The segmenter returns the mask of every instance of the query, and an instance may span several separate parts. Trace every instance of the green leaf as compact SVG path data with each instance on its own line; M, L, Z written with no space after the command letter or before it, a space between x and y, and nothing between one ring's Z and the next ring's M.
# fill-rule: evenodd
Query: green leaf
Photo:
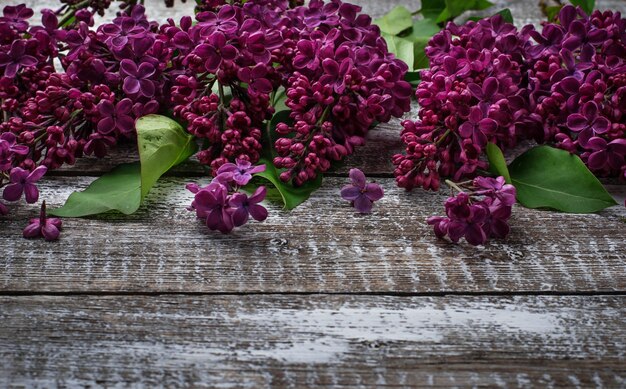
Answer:
M545 8L544 12L548 20L548 21L552 21L556 19L556 17L559 13L562 7L563 6L550 6Z
M578 156L573 155L566 151L546 146L540 146L529 150L514 160L509 167L512 182L517 190L517 199L523 205L529 208L548 208L571 213L589 213L598 211L617 204L594 175L587 168Z
M429 68L429 61L424 50L432 36L440 31L440 27L432 20L426 19L415 21L409 34L405 38L412 41L414 45L413 49L414 53L414 60L411 66L415 69Z
M413 87L415 87L420 83L421 79L420 72L418 71L410 71L405 74L405 81L409 82Z
M50 214L62 217L79 217L102 213L107 211L116 210L125 214L132 214L139 208L141 201L141 169L140 165L137 161L136 163L124 164L118 166L108 173L91 183L91 185L82 192L73 192L69 197L64 205L60 208L48 211Z
M397 6L381 18L374 20L374 24L378 25L383 33L391 35L396 35L412 26L412 15L409 10L402 6Z
M286 183L280 180L280 174L286 169L277 169L272 162L275 155L273 145L278 136L274 129L278 123L291 124L290 111L279 111L273 116L270 124L269 131L264 134L264 146L262 158L259 160L259 164L265 164L267 169L263 172L255 174L255 183L249 186L245 189L251 192L258 187L258 181L256 178L259 177L270 184L267 199L280 201L283 204L285 209L290 210L296 207L308 199L312 193L320 187L322 182L322 176L320 173L315 180L310 181L299 187L294 187L291 182ZM272 192L279 193L276 195Z
M443 10L445 9L446 5L444 0L422 0L420 12L424 17L426 19L436 20Z
M439 23L448 21L453 19L460 15L466 11L471 10L483 10L488 8L494 5L494 4L487 0L445 0L446 7L435 21Z
M184 161L195 152L196 146L191 135L187 134L177 122L164 116L156 115L148 115L137 120L136 125L140 162L121 165L94 181L85 191L72 193L63 207L50 211L54 215L66 217L81 217L116 210L126 214L132 214L138 209L143 199L160 177L172 167Z
M389 51L395 54L396 58L397 58L405 62L411 69L414 65L414 44L409 40L405 38L401 38L396 36L383 33L382 37L386 40Z
M514 22L512 14L510 10L511 9L506 8L498 12L496 13L502 16L505 22L513 24Z
M175 121L167 117L159 115L148 115L138 119L136 123L137 137L141 166L141 198L145 196L160 177L174 166L188 159L196 150L196 145L193 137L189 134Z
M595 7L595 0L570 0L571 4L576 5L574 6L579 6L584 10L587 15L590 15L593 11Z
M510 184L512 183L508 168L505 159L501 150L496 144L492 143L487 143L487 154L490 166L490 171L493 173L504 177L506 182Z

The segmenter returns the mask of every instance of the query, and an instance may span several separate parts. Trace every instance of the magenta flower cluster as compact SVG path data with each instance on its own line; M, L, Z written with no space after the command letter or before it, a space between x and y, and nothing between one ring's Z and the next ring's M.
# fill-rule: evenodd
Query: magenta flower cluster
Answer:
M397 184L409 190L415 187L437 190L442 177L452 177L456 180L474 175L488 166L484 154L486 144L491 141L504 149L512 147L521 139L533 139L539 142L549 142L579 155L593 172L602 176L614 176L626 174L626 33L626 20L618 13L596 11L588 17L578 8L566 6L560 11L558 23L545 23L540 33L530 25L518 30L499 15L476 22L472 21L460 26L451 23L431 39L426 50L431 66L420 73L422 80L415 93L420 106L419 121L403 121L402 139L406 145L404 153L393 156Z
M258 221L264 221L268 215L267 209L259 203L265 199L267 189L260 185L250 197L240 189L249 183L253 174L265 171L265 165L252 166L248 161L236 159L236 163L226 163L219 168L216 177L206 187L201 187L194 183L187 184L187 189L195 195L189 210L195 212L198 218L202 220L210 230L217 230L223 233L230 233L235 227L239 227L247 223L250 217Z
M409 110L411 87L403 78L408 67L388 52L379 30L367 15L359 15L360 7L334 0L328 3L313 0L309 5L290 8L288 2L251 2L229 5L218 4L196 16L197 22L194 26L189 18L183 18L179 25L163 26L161 30L181 53L172 99L175 114L185 120L191 133L208 141L207 147L197 155L200 161L211 166L214 174L225 163L240 159L255 163L260 159L264 145L275 150L274 165L283 171L280 178L297 186L328 170L332 162L341 160L362 144L369 128L376 122L384 122ZM285 96L285 106L291 110L288 120L277 122L270 127L268 123L281 96Z
M472 245L482 245L492 238L504 239L510 232L508 221L511 215L512 207L515 202L516 190L512 185L506 184L503 177L494 178L478 176L474 180L455 196L448 198L445 204L446 217L438 216L430 217L427 222L433 226L436 236L440 238L448 237L452 241L456 243L462 238Z

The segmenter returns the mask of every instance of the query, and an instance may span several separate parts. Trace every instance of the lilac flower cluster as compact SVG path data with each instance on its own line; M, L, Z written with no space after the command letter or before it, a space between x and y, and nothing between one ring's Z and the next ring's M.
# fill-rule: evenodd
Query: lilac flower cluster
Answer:
M559 23L545 23L541 33L529 25L518 31L513 25L504 22L500 15L476 22L470 21L460 27L452 23L432 38L426 50L432 66L421 73L422 80L415 94L420 105L419 121L403 121L402 139L406 145L405 153L393 156L397 184L409 190L415 187L438 190L441 177L453 177L457 180L474 174L488 165L483 156L486 144L490 141L508 149L524 138L553 143L562 148L578 154L595 174L605 176L626 175L626 76L626 20L618 13L596 11L589 17L579 8L564 6L559 15Z
M293 180L294 185L299 185L328 170L333 162L341 160L352 153L355 147L363 144L369 128L376 122L388 122L392 116L399 117L410 109L411 86L403 80L408 66L390 54L377 26L372 25L370 16L359 14L361 7L335 0L328 3L314 0L308 6L298 7L285 13L281 23L285 25L281 30L284 45L287 49L280 59L280 70L286 74L286 106L291 109L289 123L279 123L275 129L279 136L274 145L278 155L274 160L275 167L287 169L280 175L283 181Z
M178 27L172 22L161 27L161 32L180 53L170 74L176 75L171 98L175 115L186 121L188 131L197 137L207 139L207 147L197 155L200 162L211 166L214 175L226 163L239 159L255 163L260 159L262 147L261 139L265 121L272 117L274 110L270 105L270 95L280 82L280 77L273 66L271 51L280 47L281 41L278 31L246 15L242 7L225 5L217 12L205 11L195 16L198 21L194 26L190 17L184 17Z
M355 146L363 144L365 135L374 122L384 122L409 110L411 87L403 79L407 66L389 53L379 30L367 15L358 15L359 7L334 0L329 3L314 1L307 6L290 7L287 1L255 1L231 5L215 4L197 15L198 24L192 25L190 18L184 18L178 27L172 22L160 29L182 53L172 97L175 114L185 120L191 133L207 140L208 147L197 155L200 161L211 166L214 175L222 164L243 158L255 164L261 156L263 143L272 140L277 155L273 160L276 167L283 170L281 180L300 185L330 168L332 162L340 160L353 152ZM282 92L286 97L285 105L291 110L289 121L276 123L275 132L266 123L275 111L273 105Z
M368 183L364 174L361 170L354 168L349 170L349 174L351 184L344 186L341 191L341 197L345 200L350 201L352 206L360 213L366 214L371 212L374 202L379 200L384 196L384 192L381 186L373 182Z
M456 243L462 238L472 245L482 245L492 238L503 239L509 234L510 228L507 222L511 215L512 207L515 202L516 190L512 185L506 184L502 176L497 178L483 177L477 177L466 186L466 191L460 188L460 192L455 196L449 198L445 203L446 217L436 216L428 218L428 224L433 225L434 231L437 237L441 238L448 236L450 240Z
M174 50L165 47L155 31L156 25L147 21L142 5L134 6L130 15L122 14L111 23L100 26L96 32L89 29L93 22L91 16L77 23L76 27L68 30L60 29L56 13L50 10L42 11L42 26L29 28L28 20L34 13L23 5L15 7L7 6L0 21L1 36L8 41L0 47L0 95L4 117L0 129L0 187L9 184L3 193L4 199L10 201L18 199L17 192L9 189L21 177L32 171L39 179L47 167L53 169L65 164L73 164L78 157L91 154L102 158L120 137L133 138L135 118L158 111L161 102L168 99L164 94L167 89L162 74ZM64 72L56 72L52 59L60 55ZM27 196L26 201L35 202L37 196Z
M230 233L235 227L239 227L247 223L250 217L260 222L267 218L268 212L260 203L266 197L266 190L265 186L259 186L253 194L249 196L241 191L242 187L248 184L253 174L265 171L265 165L253 166L247 160L236 160L236 163L226 163L219 168L216 176L205 188L193 183L187 184L187 189L195 195L192 203L188 210L196 212L197 217L205 222L206 226L211 230L217 230L223 233Z

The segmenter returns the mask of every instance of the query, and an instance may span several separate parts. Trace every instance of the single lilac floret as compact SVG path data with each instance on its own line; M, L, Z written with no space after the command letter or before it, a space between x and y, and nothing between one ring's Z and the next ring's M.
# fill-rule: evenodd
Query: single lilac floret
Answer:
M24 193L27 203L34 203L38 200L39 194L38 188L35 184L47 171L47 166L40 166L30 172L19 167L12 168L10 175L10 184L5 187L3 193L3 198L8 201L18 201Z
M384 194L382 187L374 182L370 183L366 183L366 178L364 174L361 170L355 168L350 170L349 175L352 183L343 187L341 191L341 197L346 200L351 201L353 205L358 212L366 214L371 212L374 202L380 200Z
M46 204L44 200L41 207L40 217L31 219L29 224L23 231L23 236L26 238L31 238L44 237L45 240L49 241L53 241L59 238L62 225L61 219L57 218L48 218L46 214Z

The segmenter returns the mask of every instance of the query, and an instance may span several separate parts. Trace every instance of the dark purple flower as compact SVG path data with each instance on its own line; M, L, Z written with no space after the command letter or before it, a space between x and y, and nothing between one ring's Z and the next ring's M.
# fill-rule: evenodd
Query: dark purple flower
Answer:
M24 230L22 235L26 238L35 238L43 236L46 241L53 241L59 238L62 227L62 221L58 218L48 218L46 214L46 204L44 200L42 204L39 218L30 219L30 223Z
M467 205L468 215L457 215L451 212L448 213L450 220L448 227L448 235L453 242L458 242L461 237L465 238L467 242L473 245L480 245L485 243L488 238L486 233L483 227L484 223L487 219L489 213L488 208L483 204L479 203L477 204Z
M505 183L505 178L501 176L496 178L480 176L474 179L473 184L479 189L475 194L493 196L502 202L502 204L506 206L512 206L516 201L516 191L515 186Z
M596 135L605 133L610 129L611 123L607 118L599 115L599 110L597 104L593 101L588 101L582 106L581 113L573 113L567 117L567 126L571 131L579 133L578 140L582 147L586 147L590 138Z
M298 51L293 60L293 66L298 69L307 68L313 71L318 70L320 63L318 52L319 48L319 41L303 40L298 41L297 46Z
M273 88L271 82L267 79L265 77L267 73L267 67L263 64L258 64L251 68L247 67L240 68L237 75L239 79L243 82L248 83L248 88L249 92L253 95L258 95L259 93L268 94L272 92Z
M252 166L250 162L245 160L237 159L235 163L227 163L223 165L218 169L217 174L219 176L225 177L240 186L245 186L252 179L252 175L258 173L265 171L266 167L264 164L256 166Z
M593 151L588 155L587 163L590 169L597 170L601 170L607 167L617 172L625 164L626 150L626 139L618 139L608 142L604 139L599 137L591 137L585 147Z
M9 132L5 132L0 135L0 171L4 171L10 169L12 165L12 159L14 154L21 155L27 155L30 150L28 146L16 144L17 139L14 134Z
M4 7L3 12L3 17L0 17L0 22L4 22L7 23L18 31L21 32L25 31L28 27L28 19L32 17L34 13L32 9L28 8L23 4L15 6L8 6Z
M66 56L67 60L73 61L77 59L80 54L84 51L88 50L91 44L91 38L88 25L83 22L79 22L79 28L68 31L65 37L65 41L68 45L69 51Z
M374 202L380 200L384 194L382 187L375 183L367 183L364 173L358 169L354 168L349 171L349 176L351 180L351 184L343 187L341 191L341 197L346 200L351 201L356 210L361 213L370 213Z
M20 199L24 193L27 203L34 203L38 200L39 194L38 187L34 184L47 172L47 167L43 166L39 166L31 172L18 167L13 168L10 173L10 184L5 187L3 193L3 198L8 201L16 201Z
M133 132L134 128L134 119L130 116L133 106L133 102L128 98L120 100L114 107L113 103L108 100L103 100L97 105L102 118L98 123L97 128L100 133L106 135L110 134L117 129L123 134L127 135Z
M351 58L346 58L341 61L341 65L334 60L329 58L327 58L322 61L322 65L325 74L320 78L320 82L323 84L331 85L336 93L340 94L344 92L346 86L345 83L345 76L352 70L353 62Z
M244 193L235 193L230 197L229 202L230 210L234 226L238 227L244 225L248 220L249 216L258 221L262 221L266 219L268 215L267 209L258 204L266 198L266 189L264 186L260 186L254 193L254 194L249 197Z
M196 211L197 217L204 220L207 226L210 230L218 230L223 233L229 233L234 227L232 218L229 212L228 197L227 188L223 185L217 182L213 182L206 187L201 189L196 186L187 185L187 189L195 193L194 201L192 202L191 209Z
M229 35L236 33L239 25L236 19L236 9L230 5L224 5L216 15L214 12L203 12L196 15L198 21L201 28L200 35L202 36L206 36L210 35L216 31Z
M125 59L120 62L121 73L124 78L123 87L124 92L130 95L140 94L146 97L153 97L155 93L155 87L154 82L149 78L155 74L155 68L150 62L143 62L138 66L131 60Z
M201 58L205 61L205 70L213 73L217 71L223 60L231 60L235 59L238 53L237 49L232 45L227 43L226 37L221 33L215 33L208 39L207 44L201 44L194 49L193 53Z
M475 144L481 147L486 146L490 137L494 135L497 129L498 125L496 121L486 117L481 108L477 106L470 108L470 113L467 121L462 124L459 128L459 134L464 138L471 138Z
M26 46L26 40L15 40L12 44L8 53L0 52L0 69L4 67L4 76L13 79L21 67L26 67L35 66L38 62L36 58L30 55L25 54Z
M100 27L100 31L107 37L105 42L115 51L120 51L127 45L130 39L144 37L146 33L146 29L142 26L137 26L135 22L132 18L124 17L118 24L110 23L105 24Z
M473 83L468 84L468 88L472 95L478 99L482 103L492 103L498 100L500 96L498 94L499 84L498 80L494 77L489 77L483 81L482 87L477 84Z

